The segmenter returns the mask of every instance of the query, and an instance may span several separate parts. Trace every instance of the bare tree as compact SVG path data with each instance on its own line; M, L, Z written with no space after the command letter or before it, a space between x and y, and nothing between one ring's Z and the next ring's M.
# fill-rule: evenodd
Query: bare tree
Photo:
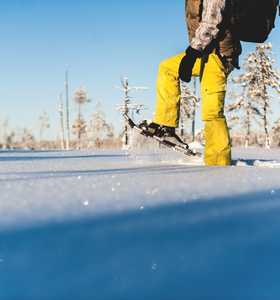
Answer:
M142 110L146 109L144 105L142 104L132 103L132 97L130 96L130 92L133 91L137 91L146 90L149 88L145 87L132 87L129 85L128 78L124 78L122 79L121 80L121 87L116 87L119 88L124 93L123 100L122 98L123 102L122 104L117 106L117 109L123 114L132 114L132 119L135 112L139 114L140 114ZM124 140L124 148L127 148L129 144L129 126L127 123L126 119L124 119L124 128L123 132Z
M66 111L66 149L69 150L70 146L70 109L69 104L70 106L69 99L69 74L68 67L65 72L65 93Z
M66 145L65 142L65 128L64 111L64 107L62 93L59 96L59 103L58 110L60 121L60 141L61 149L64 150Z

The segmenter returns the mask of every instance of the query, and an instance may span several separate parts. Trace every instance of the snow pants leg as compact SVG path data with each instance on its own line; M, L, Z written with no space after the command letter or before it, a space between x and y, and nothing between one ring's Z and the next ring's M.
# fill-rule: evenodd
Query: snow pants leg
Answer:
M224 104L226 89L227 76L223 65L217 54L211 53L205 65L203 77L201 83L202 111L202 119L204 122L205 149L204 158L205 164L209 166L223 166L231 164L231 148L228 128L224 114ZM179 54L161 62L159 68L157 83L157 96L155 116L153 121L158 124L173 127L177 127L179 122L180 100L180 85L178 75L179 64L185 54L184 52ZM193 71L193 76L200 76L201 60L197 58Z

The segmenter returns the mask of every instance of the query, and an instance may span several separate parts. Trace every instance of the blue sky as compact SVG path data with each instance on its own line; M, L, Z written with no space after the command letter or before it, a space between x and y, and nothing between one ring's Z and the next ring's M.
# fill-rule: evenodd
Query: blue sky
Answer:
M26 126L37 132L38 126L38 117L43 111L47 111L51 118L52 127L47 135L54 137L58 134L57 96L64 88L64 70L69 64L71 93L81 85L86 87L93 102L84 109L86 117L91 114L97 101L101 102L108 119L118 130L120 126L120 117L115 108L120 101L121 93L113 87L119 84L120 76L128 76L131 84L149 86L149 91L136 94L136 100L145 104L150 108L143 117L150 117L154 108L155 84L158 63L163 59L183 50L188 44L184 16L184 0L147 1L109 0L105 1L85 0L56 0L43 1L37 0L3 0L0 4L0 15L1 23L0 32L1 40L0 55L1 59L0 80L0 119L9 118L11 127L15 128ZM280 25L278 19L278 27L273 33L270 39L274 47L275 58L280 62ZM244 45L244 54L253 49L253 45ZM75 116L76 108L71 100L71 116ZM273 106L275 113L279 111L279 103Z

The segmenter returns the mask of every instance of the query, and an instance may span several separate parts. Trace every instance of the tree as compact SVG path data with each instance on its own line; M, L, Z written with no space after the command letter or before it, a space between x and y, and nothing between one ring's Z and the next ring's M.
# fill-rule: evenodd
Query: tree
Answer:
M81 142L82 138L86 133L87 126L86 122L81 115L74 121L74 124L72 126L72 133L77 136L78 143L77 148L80 149L81 149Z
M187 84L183 83L185 82L180 82L181 95L180 108L180 134L182 138L184 137L185 133L185 125L186 121L190 120L192 125L192 141L196 140L195 139L195 122L197 106L199 101L199 99L196 95L196 79L194 79L194 91L191 91Z
M237 124L241 125L241 128L245 128L245 147L248 147L250 142L252 131L252 123L258 119L256 118L261 116L261 113L258 108L256 104L251 99L248 93L248 88L247 84L243 82L242 85L242 91L241 95L237 96L236 102L231 104L226 107L226 110L229 115L228 121L232 125L229 127L233 127ZM233 79L234 82L238 82L238 79Z
M6 139L5 144L7 149L12 149L14 144L15 133L16 132L12 131L6 136Z
M272 51L272 44L261 44L256 46L256 50L248 56L246 60L244 65L245 73L236 78L235 82L240 84L246 87L247 91L246 90L248 101L251 101L251 105L252 109L257 111L260 118L262 122L262 126L265 134L265 145L268 149L271 143L269 133L269 122L270 104L271 96L269 93L270 89L280 93L280 77L276 70L274 70L273 66L275 62L271 57ZM252 111L251 108L247 111Z
M134 111L138 114L140 114L142 110L146 109L144 105L142 104L132 103L132 97L130 96L130 92L133 91L137 91L146 90L149 88L145 87L132 87L129 85L128 78L124 77L126 78L121 79L121 87L116 87L119 89L124 93L122 100L123 103L117 106L117 110L119 110L124 116L124 114L129 115L130 113L132 120L134 116ZM130 140L129 137L129 129L130 127L127 122L126 118L124 118L124 127L122 135L123 135L123 148L125 148L126 149L129 145Z
M114 135L113 130L113 126L107 123L106 119L105 114L102 110L102 107L100 102L98 102L95 107L95 109L92 115L89 124L88 131L89 143L89 147L94 146L98 148L101 147L102 143L105 139L113 139Z
M73 133L73 134L77 136L78 142L78 149L82 148L81 147L81 140L82 136L86 133L86 123L82 115L82 106L91 101L88 98L87 92L84 88L80 87L74 93L73 99L78 106L78 114L77 118L74 122L73 127L72 125Z
M1 128L1 134L2 148L7 148L7 141L8 131L9 123L8 119L4 119L6 120L1 121L0 130Z
M50 128L50 123L48 114L45 112L43 112L43 113L39 118L40 137L39 143L40 141L40 147L42 146L43 134L46 129Z
M272 129L273 137L273 141L279 148L280 146L280 119L278 119L275 123L273 128Z
M32 149L32 151L35 147L35 139L33 134L32 131L26 128L24 128L22 133L21 142L22 147L26 149Z
M59 103L58 110L60 122L60 141L61 149L64 150L66 145L65 141L65 123L64 118L65 120L64 113L64 107L62 94L60 94L59 97Z

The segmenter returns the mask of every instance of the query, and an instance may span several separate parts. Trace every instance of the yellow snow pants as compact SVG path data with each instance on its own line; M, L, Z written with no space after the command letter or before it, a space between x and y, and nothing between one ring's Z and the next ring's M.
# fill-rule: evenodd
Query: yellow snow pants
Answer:
M223 64L217 54L211 53L205 65L204 71L200 87L202 100L202 119L204 122L204 130L205 142L204 161L207 166L225 166L231 164L231 148L228 128L224 113L224 104L226 89L227 76ZM159 68L157 83L157 99L155 115L153 121L158 124L173 127L178 127L180 107L180 86L178 74L179 65L185 53L184 52L179 54L161 62ZM201 59L197 59L193 71L193 76L200 76Z

